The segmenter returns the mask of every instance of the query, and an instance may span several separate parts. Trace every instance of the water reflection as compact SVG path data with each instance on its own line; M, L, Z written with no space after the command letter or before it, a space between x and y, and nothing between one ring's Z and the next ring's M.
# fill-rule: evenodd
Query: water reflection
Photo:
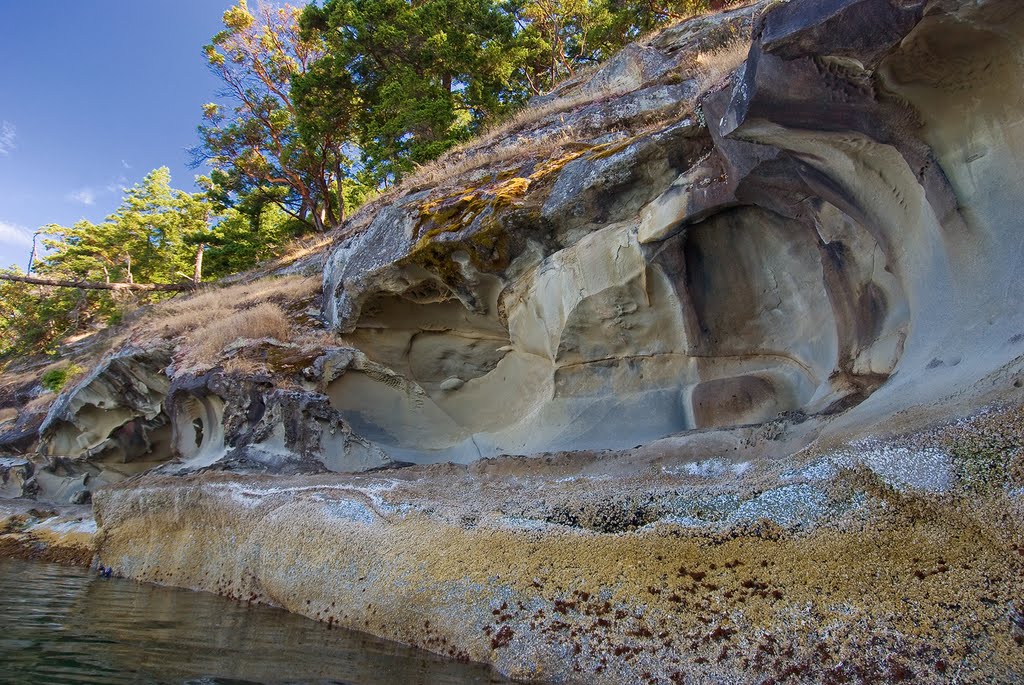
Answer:
M335 629L283 611L260 606L249 606L212 595L146 585L118 579L99 579L81 569L0 558L0 683L32 684L95 683L186 683L193 685L251 683L340 683L356 685L459 685L507 683L482 666L462 664L365 635Z

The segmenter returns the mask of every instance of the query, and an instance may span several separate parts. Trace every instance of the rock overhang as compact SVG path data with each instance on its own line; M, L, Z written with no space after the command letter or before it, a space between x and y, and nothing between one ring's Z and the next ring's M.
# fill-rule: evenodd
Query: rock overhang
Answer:
M505 426L459 414L456 445L471 440L479 455L628 446L685 430L761 422L788 411L815 413L850 407L875 392L898 367L934 359L933 342L940 329L960 333L950 321L954 298L970 299L972 292L958 293L957 232L1001 230L970 209L923 134L924 124L912 102L891 91L891 71L941 16L963 17L966 10L939 4L879 2L825 2L809 14L799 3L783 3L756 21L754 47L729 88L710 95L700 104L705 126L683 117L610 144L584 145L552 173L552 180L529 187L513 200L519 219L504 226L499 211L440 214L427 237L443 249L432 251L414 228L437 206L428 193L401 199L375 222L383 233L405 225L405 248L381 239L373 229L338 252L350 279L327 273L327 317L361 340L382 339L390 325L350 304L385 296L397 302L423 282L465 306L485 330L498 331L502 360L486 374L459 379L463 384L417 398L447 416L461 393L484 415L489 396L505 410ZM478 258L473 236L486 235L509 253L498 261ZM379 360L415 382L394 342ZM534 400L505 406L504 396L523 396L523 378ZM415 316L403 318L402 339L416 338ZM988 45L957 46L968 64L972 48L987 54ZM465 199L479 194L471 186L450 194ZM859 31L886 18L884 31ZM1020 316L1012 306L1002 324ZM474 451L458 447L459 461ZM394 444L403 440L384 426ZM423 459L446 458L431 450ZM1004 239L1020 241L1012 228ZM663 60L672 52L659 43Z

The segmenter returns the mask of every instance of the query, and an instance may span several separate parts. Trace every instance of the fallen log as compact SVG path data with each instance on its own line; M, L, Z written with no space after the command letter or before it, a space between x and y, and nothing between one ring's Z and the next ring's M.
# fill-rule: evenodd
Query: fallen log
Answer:
M191 282L173 284L92 282L88 281L68 279L55 279L32 276L24 276L9 274L0 274L0 280L25 283L44 286L100 290L125 291L161 291L166 292L189 291L196 289L198 284Z

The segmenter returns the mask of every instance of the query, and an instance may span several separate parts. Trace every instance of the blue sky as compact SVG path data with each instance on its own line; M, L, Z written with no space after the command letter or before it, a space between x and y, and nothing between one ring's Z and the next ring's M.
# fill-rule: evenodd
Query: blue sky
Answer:
M16 263L25 269L32 230L48 223L70 224L80 219L99 221L117 209L123 187L137 183L151 168L169 166L175 188L194 189L192 179L201 169L189 170L187 149L195 144L202 103L215 99L218 83L205 66L201 49L221 27L220 17L232 0L106 0L41 2L37 0L0 0L0 268Z

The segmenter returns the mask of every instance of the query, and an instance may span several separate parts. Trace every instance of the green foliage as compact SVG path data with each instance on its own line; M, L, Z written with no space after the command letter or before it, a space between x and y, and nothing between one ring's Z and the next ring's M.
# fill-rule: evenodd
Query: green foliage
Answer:
M599 62L632 40L655 27L709 8L710 0L402 0L328 0L321 6L310 4L301 15L302 36L307 40L320 41L324 51L303 73L294 75L291 81L299 130L315 130L320 137L333 126L344 126L349 135L351 168L363 174L362 182L388 186L416 165L429 161L524 104L528 97L545 91L581 67Z
M196 250L211 236L210 223L214 217L213 202L204 194L192 194L171 188L169 171L164 167L148 173L142 182L128 189L118 209L102 223L80 221L69 227L51 224L40 229L47 252L36 262L35 270L39 276L97 282L177 283L192 280ZM161 297L158 293L139 296L130 293L68 288L54 288L0 280L0 358L16 354L51 353L62 339L95 323L105 324L119 320L123 306L128 302L152 300ZM17 269L6 272L20 276Z
M572 76L581 68L599 63L626 45L658 27L725 4L723 0L510 0L506 6L520 29L516 37L526 49L522 61L517 66L522 81L531 95L545 92L561 80Z
M392 184L417 165L433 159L524 105L529 96L544 92L582 67L599 62L644 32L715 5L717 0L327 0L299 10L289 5L249 7L246 0L240 0L223 15L224 27L204 49L209 66L226 86L227 100L205 105L195 162L211 162L216 171L210 176L220 190L217 201L254 218L270 203L318 231L342 222L347 212L368 196Z
M81 310L91 307L91 300L85 292L71 289L44 289L21 283L0 281L0 360L13 356L52 352L56 341L74 332L82 321ZM3 271L10 274L23 275L20 269L12 268Z
M211 176L197 179L204 192L195 195L171 188L168 169L156 169L127 191L119 208L101 224L83 220L69 227L52 224L41 228L47 252L35 266L39 275L90 281L172 283L192 279L197 250L203 250L205 278L219 278L280 255L288 242L309 229L323 230L343 221L347 212L372 198L417 165L429 161L522 106L529 99L658 26L723 4L723 0L331 0L304 8L261 3L253 9L240 0L223 14L223 28L203 50L209 66L225 86L226 99L205 105L194 161L211 163ZM162 297L68 288L48 288L0 280L0 357L53 351L61 339L93 323L119 322L125 301Z
M404 0L328 0L322 8L310 4L302 15L303 35L322 40L328 51L311 69L293 81L301 121L324 121L324 104L332 101L323 95L337 89L332 84L342 83L353 91L360 107L351 112L361 153L361 165L370 171L379 184L395 180L417 163L428 161L471 136L485 120L499 116L521 101L519 88L513 86L514 66L522 51L516 42L514 17L496 0L432 0L428 2L408 2ZM322 93L318 98L306 97L311 92Z
M343 220L345 213L344 197L337 189L352 163L347 153L350 136L349 118L355 103L343 73L337 74L300 93L306 102L315 102L317 115L306 118L300 127L290 89L293 80L306 72L323 54L321 41L298 36L298 9L287 5L278 8L264 3L251 11L245 0L240 0L223 15L224 29L203 49L209 66L225 85L225 105L210 103L203 107L204 123L199 127L200 145L193 150L194 163L210 162L218 174L213 178L221 192L218 199L223 205L256 215L245 206L272 203L308 227L322 231Z
M52 392L60 392L69 380L79 374L84 370L76 364L70 364L45 371L41 377L40 381L43 387Z
M230 208L206 237L207 248L204 259L204 270L207 277L215 279L251 268L261 261L279 256L286 245L308 228L273 204L267 204L257 212L248 214Z
M70 276L89 281L168 283L191 279L195 247L191 244L193 237L205 233L212 210L210 202L203 197L171 189L169 169L163 167L149 173L142 182L128 189L120 207L105 222L98 224L83 220L69 227L52 224L43 228L46 237L42 244L51 251L36 265L40 274Z

